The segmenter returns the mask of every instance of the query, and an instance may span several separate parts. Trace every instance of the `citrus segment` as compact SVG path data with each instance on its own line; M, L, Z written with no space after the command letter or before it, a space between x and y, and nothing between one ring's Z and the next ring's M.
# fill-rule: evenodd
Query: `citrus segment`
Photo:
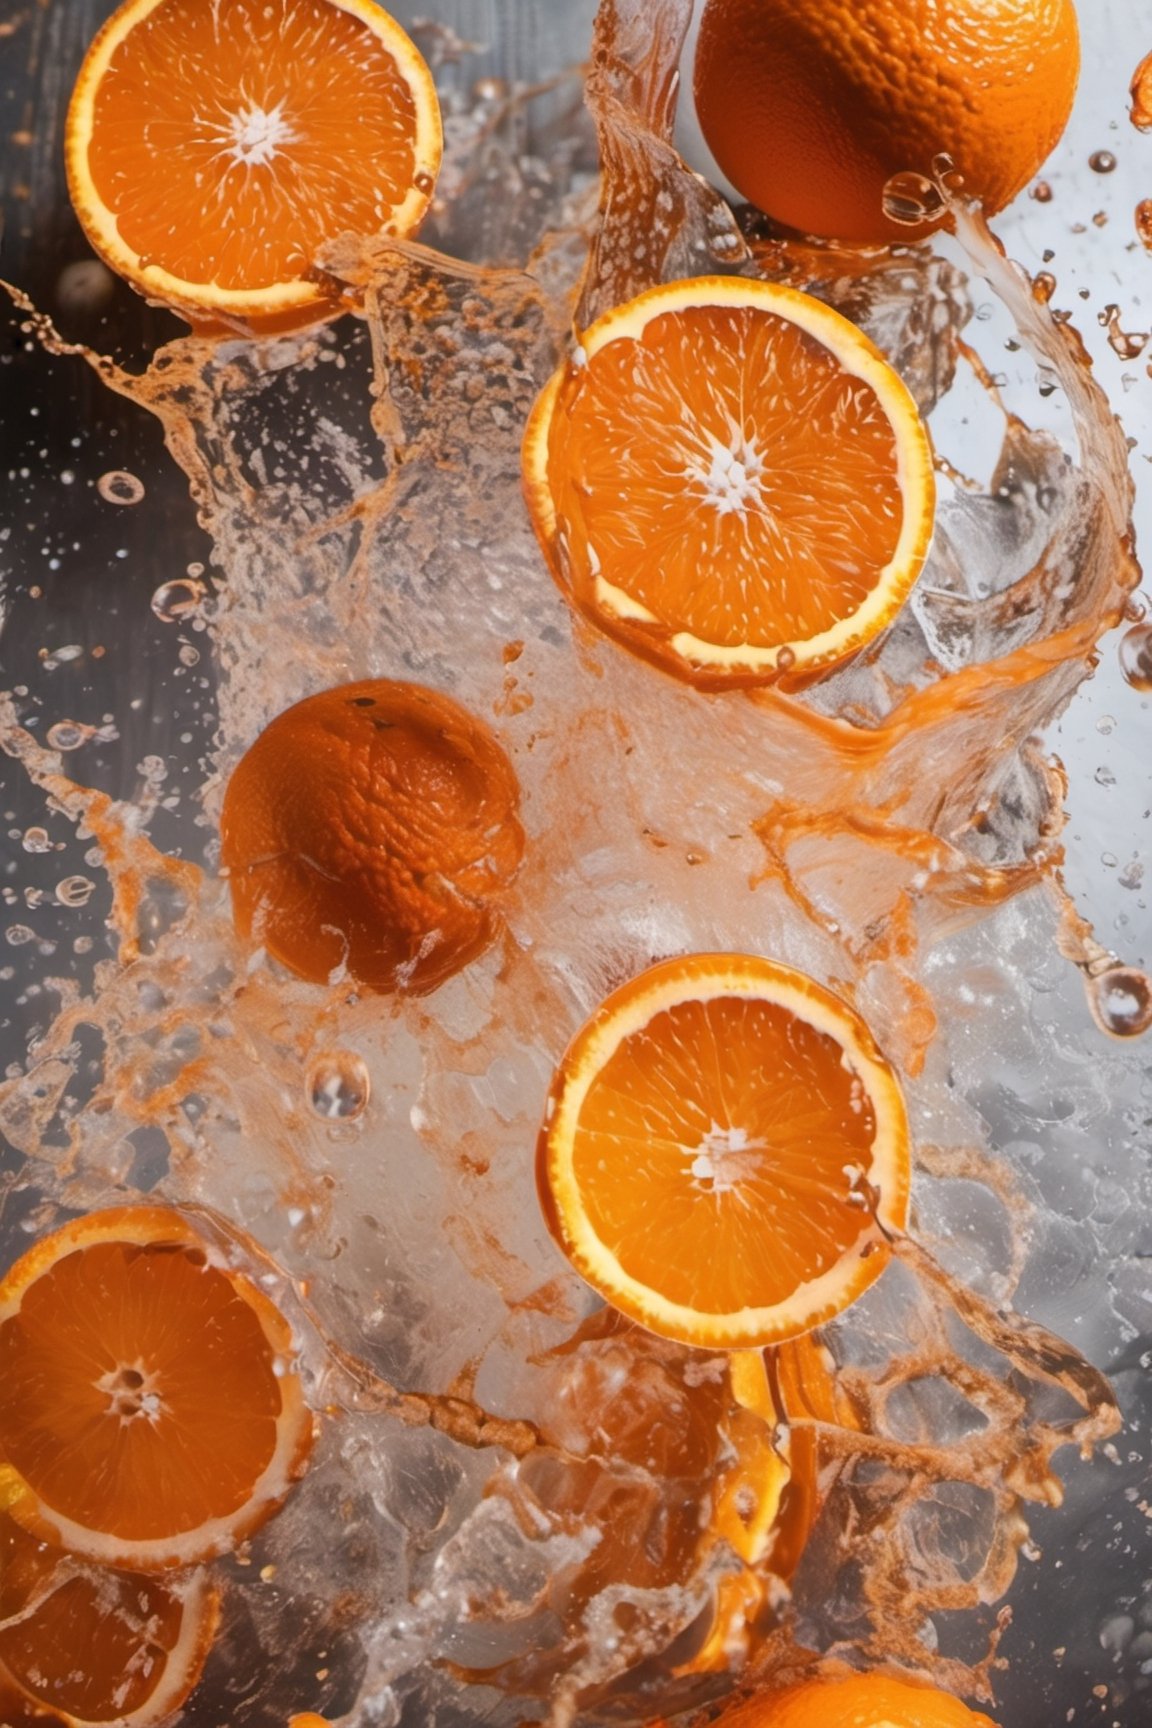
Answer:
M293 1360L292 1332L276 1308L247 1278L222 1265L190 1223L171 1208L139 1207L99 1212L74 1221L32 1247L0 1282L0 1455L15 1478L10 1510L31 1531L90 1559L148 1570L198 1561L228 1549L271 1516L306 1463L313 1429Z
M217 1594L201 1570L169 1583L147 1575L87 1566L35 1539L5 1514L0 1514L0 1670L32 1700L79 1724L114 1722L124 1728L144 1728L169 1716L193 1690L211 1642L217 1618Z
M724 1713L718 1722L725 1728L997 1728L989 1718L935 1687L878 1673L852 1675L836 1680L812 1680L779 1692L756 1697Z
M901 226L884 212L884 184L899 174L933 177L937 158L947 153L962 179L963 194L980 200L989 214L1001 210L1023 189L1055 146L1070 115L1079 72L1079 36L1073 0L812 0L707 0L701 16L694 77L696 109L701 129L721 168L742 195L791 228L834 239L869 242L906 238L932 225Z
M931 540L934 498L932 460L924 427L904 385L863 332L828 307L794 290L744 279L703 278L656 288L599 320L584 334L574 359L547 386L530 417L523 453L526 496L539 539L559 584L582 612L625 645L700 687L770 682L800 683L850 657L890 623L915 582Z
M439 112L431 75L408 36L373 0L128 0L95 37L81 70L67 120L66 157L71 197L94 249L139 291L195 316L255 320L327 310L337 291L315 266L320 248L341 233L405 235L418 226L430 199L442 152Z
M888 1259L889 1234L905 1227L909 1180L908 1128L900 1086L860 1017L846 1004L805 975L756 956L692 955L660 963L615 992L577 1035L554 1076L538 1150L539 1185L546 1219L577 1270L614 1306L658 1333L692 1344L737 1349L797 1336L841 1311L876 1279Z
M321 692L278 715L243 756L228 782L221 819L222 861L229 873L235 921L242 934L256 936L283 965L318 984L342 968L360 985L381 990L433 988L483 951L499 929L497 898L519 866L525 838L518 820L519 786L509 760L488 727L449 697L418 685L371 679Z

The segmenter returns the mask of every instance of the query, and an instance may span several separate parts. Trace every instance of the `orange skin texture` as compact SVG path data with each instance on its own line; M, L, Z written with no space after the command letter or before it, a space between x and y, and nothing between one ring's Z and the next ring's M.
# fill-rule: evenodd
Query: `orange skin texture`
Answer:
M241 759L227 786L221 820L222 862L229 874L235 925L300 977L323 984L342 963L355 984L380 991L433 989L488 947L500 927L495 900L514 874L523 854L524 834L517 817L520 789L512 766L489 728L451 698L418 685L370 679L326 691L300 702L274 719Z
M866 1673L830 1680L812 1680L773 1694L759 1696L722 1714L715 1728L997 1728L991 1719L934 1687L880 1673Z
M883 185L904 171L931 177L934 158L946 152L963 178L962 195L979 199L988 215L1004 209L1038 171L1064 130L1074 99L1080 64L1078 22L1072 0L707 0L702 16L695 70L695 99L700 125L722 171L746 199L789 228L832 239L867 243L914 239L931 229L894 223L882 212Z

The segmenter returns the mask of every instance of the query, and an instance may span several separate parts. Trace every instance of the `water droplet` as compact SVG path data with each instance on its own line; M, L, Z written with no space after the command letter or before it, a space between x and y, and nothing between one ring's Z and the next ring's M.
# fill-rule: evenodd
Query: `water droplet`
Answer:
M200 658L200 651L190 644L184 644L179 649L178 658L181 664L187 667L198 665Z
M427 172L423 171L413 175L413 185L418 191L427 196L432 193L435 183L434 176Z
M85 905L95 890L95 883L80 874L66 878L58 883L55 892L57 901L62 905L68 907L79 907Z
M1139 130L1144 131L1152 129L1152 52L1141 61L1133 75L1130 84L1130 93L1132 105L1130 112L1131 123Z
M60 751L70 751L80 747L93 736L93 728L68 720L56 722L48 731L45 739L51 748Z
M1052 186L1046 180L1040 180L1030 189L1030 195L1033 200L1043 204L1051 201L1053 197Z
M335 1051L326 1053L315 1059L308 1070L306 1085L310 1105L315 1114L325 1119L344 1120L359 1117L367 1107L370 1094L370 1076L362 1059L353 1052Z
M472 92L474 99L478 102L498 102L506 99L509 93L507 83L501 78L489 76L478 79L473 83Z
M883 210L890 220L901 225L913 227L938 218L947 207L947 200L940 186L927 176L913 172L903 172L892 176L883 187Z
M21 925L8 926L5 932L6 941L12 946L22 946L35 940L35 933L31 928Z
M26 829L22 839L22 846L25 851L31 853L48 853L52 848L52 843L46 830L41 827L36 826Z
M775 663L777 671L786 672L795 666L797 657L795 652L790 646L784 645L778 649Z
M1109 714L1099 716L1095 723L1095 728L1097 732L1104 736L1108 736L1115 730L1116 724L1115 718Z
M178 578L164 584L153 593L151 600L151 609L158 619L164 622L178 622L189 618L197 612L206 593L204 584L192 578Z
M65 312L88 313L98 310L111 298L115 285L115 276L100 260L88 259L67 264L61 271L57 279L55 291L57 303Z
M97 490L100 496L108 502L120 505L133 505L141 501L145 495L144 485L136 476L126 471L108 471L97 480Z
M1117 165L1117 160L1114 154L1106 150L1100 150L1093 153L1089 158L1089 166L1095 173L1106 174L1113 172Z
M1051 272L1041 271L1033 278L1032 287L1033 297L1042 304L1048 304L1056 288L1056 278Z
M1118 653L1119 663L1122 675L1133 689L1143 692L1152 692L1152 624L1140 623L1129 629L1121 640Z
M1140 969L1117 964L1087 981L1088 1002L1094 1018L1103 1031L1115 1037L1132 1037L1142 1035L1152 1024L1152 979Z

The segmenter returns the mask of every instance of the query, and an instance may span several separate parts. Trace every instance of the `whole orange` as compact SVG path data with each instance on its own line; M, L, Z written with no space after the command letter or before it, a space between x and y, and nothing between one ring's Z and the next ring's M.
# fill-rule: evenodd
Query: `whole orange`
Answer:
M936 1688L874 1671L830 1680L816 1679L753 1699L726 1712L717 1722L717 1728L996 1728L989 1718Z
M1002 210L1037 172L1061 135L1072 107L1079 70L1079 33L1073 0L705 0L694 71L696 106L702 131L720 167L742 196L791 229L852 242L881 242L927 232L895 223L883 211L883 186L903 171L931 177L935 158L947 153L963 178L963 194L980 200L987 214Z
M496 901L520 863L525 838L518 819L519 787L512 765L486 724L443 693L413 684L380 679L340 686L305 699L277 716L242 756L227 785L221 819L221 859L229 874L235 924L299 976L323 984L340 967L359 985L382 991L432 989L484 950L501 926Z

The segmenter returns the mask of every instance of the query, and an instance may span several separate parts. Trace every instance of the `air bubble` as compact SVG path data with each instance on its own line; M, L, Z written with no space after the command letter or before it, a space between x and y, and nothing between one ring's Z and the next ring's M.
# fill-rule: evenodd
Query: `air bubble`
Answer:
M141 501L145 495L144 485L136 476L126 471L108 471L97 480L97 491L105 501L123 506L134 505Z
M1135 625L1125 633L1119 645L1118 656L1121 673L1130 686L1140 692L1152 692L1152 625L1145 623Z
M337 1051L318 1056L309 1069L306 1084L309 1103L315 1114L325 1119L346 1120L359 1117L367 1107L370 1095L370 1077L364 1061L353 1052Z
M890 220L900 225L914 227L938 218L947 209L947 201L939 185L927 176L913 172L903 172L890 177L883 189L883 210Z
M68 720L55 722L47 731L46 740L51 749L61 751L69 751L79 748L93 736L93 728Z
M164 622L178 622L189 618L197 612L206 593L204 584L192 578L178 578L164 584L155 591L151 598L151 608L156 617Z
M1120 1038L1140 1036L1152 1025L1152 979L1139 968L1115 965L1088 981L1087 988L1089 1005L1097 1025L1107 1034Z
M75 875L64 879L56 885L55 896L59 904L71 908L84 906L91 897L95 889L95 884L88 878L81 875Z

